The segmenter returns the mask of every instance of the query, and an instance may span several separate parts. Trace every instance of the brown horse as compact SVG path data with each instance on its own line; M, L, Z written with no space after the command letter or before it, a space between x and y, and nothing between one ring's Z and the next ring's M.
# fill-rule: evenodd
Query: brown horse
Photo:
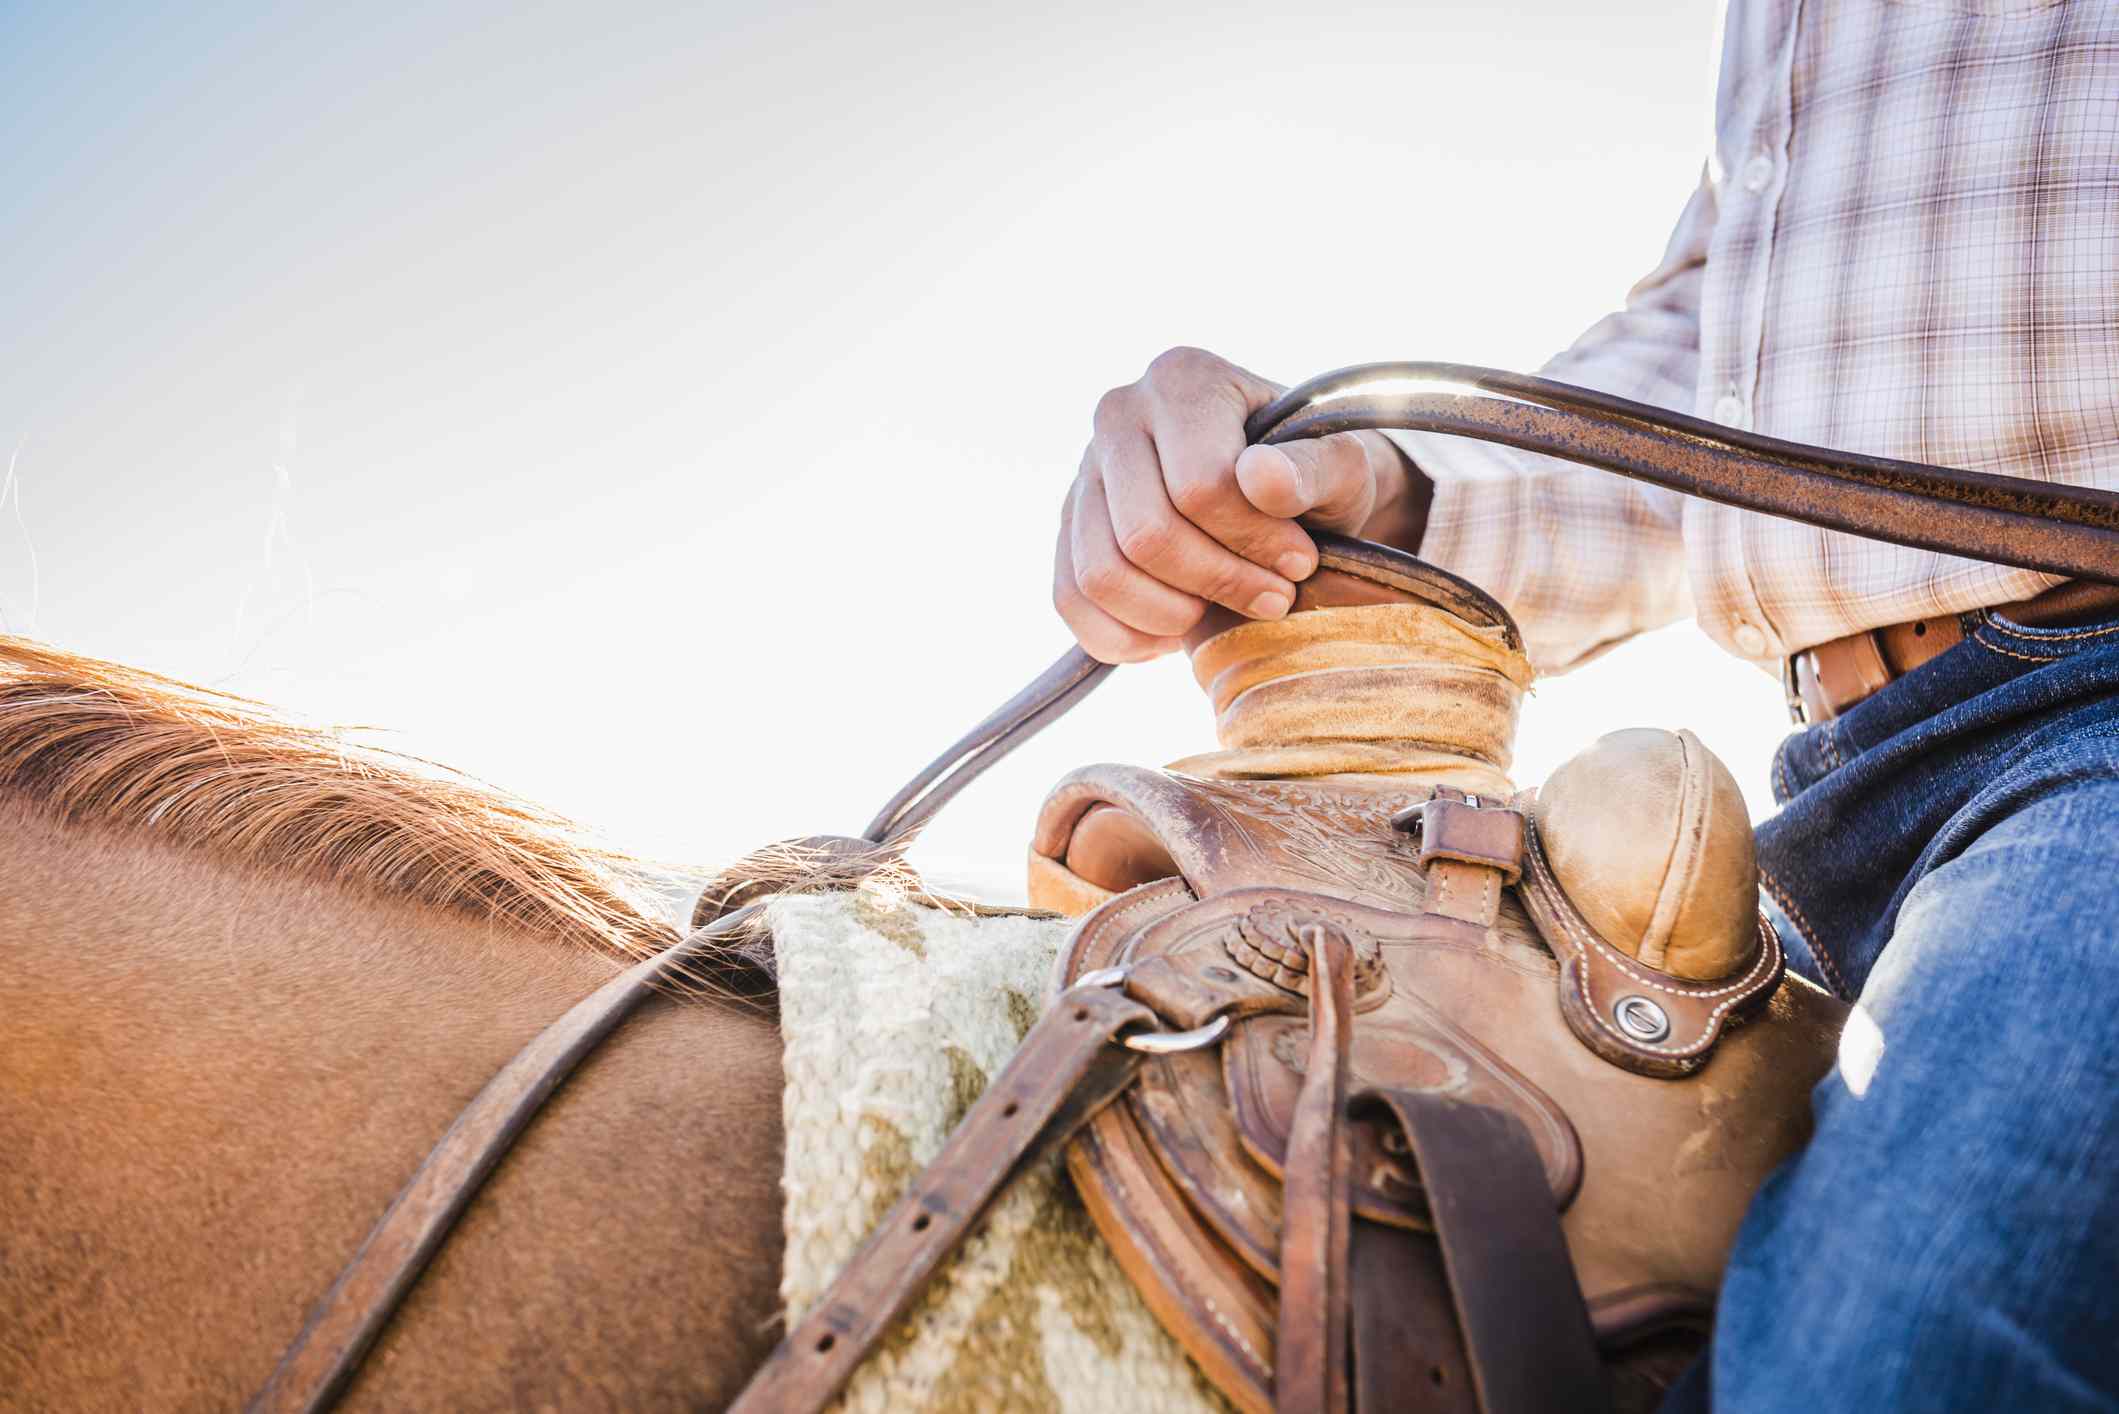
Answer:
M244 701L15 639L0 639L0 1293L0 1407L27 1409L231 1408L253 1393L370 1226L461 1108L526 1041L615 971L676 936L649 900L644 870L522 803L414 760L363 749ZM779 1271L780 1041L770 1010L700 990L655 1001L581 1067L496 1175L364 1366L348 1397L357 1408L691 1408L729 1400L774 1342Z

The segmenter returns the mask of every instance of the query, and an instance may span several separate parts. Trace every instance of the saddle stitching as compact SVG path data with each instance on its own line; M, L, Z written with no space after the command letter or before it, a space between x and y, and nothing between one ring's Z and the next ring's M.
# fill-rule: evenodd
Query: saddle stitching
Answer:
M1612 947L1599 936L1569 918L1566 922L1570 930L1581 932L1601 955L1614 963L1620 970L1644 985L1676 995L1704 999L1739 990L1753 982L1767 960L1762 957L1745 976L1724 987L1708 990L1695 990L1660 982L1634 971L1631 958ZM1560 893L1556 877L1552 875L1540 851L1538 856L1542 880ZM1533 850L1540 849L1533 843Z
M1665 984L1635 972L1627 958L1559 909L1550 910L1586 964L1589 947L1639 984L1673 995L1694 998L1723 997L1703 1020L1700 1036L1686 1045L1649 1044L1627 1035L1608 1022L1596 1006L1586 968L1576 971L1586 1010L1599 1028L1626 1048L1681 1058L1703 1053L1715 1044L1723 1015L1748 997L1734 994L1754 986L1779 951L1778 940L1762 918L1757 920L1761 944L1755 965L1740 979L1722 988L1694 991ZM1526 832L1526 856L1536 870L1540 883L1559 892L1556 879L1550 874L1534 831Z
M1185 1265L1181 1263L1169 1263L1164 1274L1165 1280L1173 1280L1201 1305L1250 1363L1254 1374L1260 1381L1269 1382L1272 1377L1272 1368L1261 1353L1253 1346L1214 1300L1212 1295L1187 1278ZM1114 1192L1130 1204L1133 1200L1126 1183L1115 1167L1107 1166L1102 1171L1102 1179Z
M1162 902L1165 896L1159 889L1163 885L1174 881L1184 886L1184 892L1190 894L1190 885L1179 875L1170 875L1161 879L1149 881L1127 892L1138 892L1140 896L1105 915L1104 920L1108 923L1122 918L1130 913ZM1055 994L1065 990L1064 976L1055 975ZM1063 964L1066 956L1064 948L1057 960L1057 964Z

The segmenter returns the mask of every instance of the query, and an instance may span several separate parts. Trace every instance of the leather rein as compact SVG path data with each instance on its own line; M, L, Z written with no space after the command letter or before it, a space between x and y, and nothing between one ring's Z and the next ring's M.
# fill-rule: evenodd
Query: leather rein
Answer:
M1357 365L1294 387L1247 421L1247 440L1266 444L1370 428L1460 434L1572 461L1706 499L1887 542L2119 585L2119 493L1828 451L1751 433L1550 380L1461 365L1411 362ZM318 1304L249 1407L257 1411L321 1411L332 1406L469 1203L546 1101L584 1059L678 968L713 959L765 904L761 898L708 921L659 954L628 968L571 1008L497 1073L440 1139ZM848 1272L888 1271L852 1308L823 1303L777 1350L738 1408L821 1407L1013 1174L1067 1138L1129 1083L1142 1053L1192 1041L1155 1030L1153 1013L1086 979L1066 996L1082 1017L1081 1041L1027 1069L1013 1064L987 1093L1023 1119L1005 1147L967 1153L940 1220L879 1228L889 1261L873 1265L865 1247ZM1112 669L1074 648L935 759L886 802L860 838L880 859L896 856L957 793L1097 687ZM1313 531L1324 556L1359 557L1361 543ZM792 1357L808 1352L824 1362L814 1373L794 1370ZM1036 1093L1012 1094L1016 1073Z

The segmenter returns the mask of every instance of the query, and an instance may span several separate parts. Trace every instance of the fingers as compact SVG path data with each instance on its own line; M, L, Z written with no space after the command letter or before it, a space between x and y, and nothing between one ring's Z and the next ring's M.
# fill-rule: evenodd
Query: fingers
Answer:
M1103 461L1110 470L1104 482L1113 543L1128 565L1199 600L1210 600L1256 619L1278 619L1295 600L1295 583L1274 571L1257 566L1200 528L1173 503L1145 431L1107 449ZM1240 500L1233 475L1228 475L1227 499ZM1099 567L1083 559L1075 564L1084 571Z
M1119 551L1111 531L1100 482L1087 465L1073 487L1064 508L1055 556L1054 605L1085 651L1104 663L1144 661L1180 649L1182 633L1196 623L1205 606L1198 600L1156 582L1130 565Z
M1378 459L1396 455L1392 447L1372 433L1347 432L1275 445L1250 447L1237 457L1233 473L1246 501L1267 517L1300 518L1319 528L1348 533L1357 532L1373 515L1384 471Z
M1273 385L1209 353L1180 347L1157 357L1140 380L1107 393L1097 406L1094 435L1066 504L1055 565L1054 602L1085 649L1106 662L1131 661L1171 650L1212 602L1253 618L1277 618L1289 611L1297 583L1315 571L1316 547L1296 516L1323 527L1357 531L1371 518L1381 486L1367 434L1345 434L1273 449L1244 448L1244 421L1279 393Z
M1256 562L1212 532L1215 525L1247 525L1251 544L1274 532L1267 519L1245 506L1231 467L1242 444L1242 424L1252 399L1269 395L1268 387L1220 360L1188 349L1160 355L1140 382L1108 393L1098 406L1088 464L1101 475L1114 540L1128 563L1156 580L1191 595L1255 617L1278 617L1293 600L1293 582L1267 559ZM1306 537L1287 527L1282 552L1307 550ZM1099 568L1092 560L1077 561L1078 575Z
M1077 479L1069 515L1071 561L1077 586L1092 603L1131 628L1152 636L1175 637L1189 630L1204 613L1204 602L1139 567L1120 536L1110 506L1110 489L1099 473L1092 471Z
M1260 595L1291 593L1293 584L1315 570L1315 550L1307 535L1289 518L1271 514L1251 503L1242 490L1234 468L1245 448L1244 418L1249 408L1179 400L1151 387L1149 414L1154 449L1160 454L1161 486L1174 516L1201 532L1211 553L1190 562L1198 581L1183 586L1206 598L1257 618L1278 616L1252 607ZM1114 515L1123 522L1125 514L1114 499Z

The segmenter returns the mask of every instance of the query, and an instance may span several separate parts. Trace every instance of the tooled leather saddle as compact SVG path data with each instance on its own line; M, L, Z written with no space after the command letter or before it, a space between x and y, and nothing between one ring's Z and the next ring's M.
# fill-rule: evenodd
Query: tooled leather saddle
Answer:
M1150 1057L1124 1099L1100 1111L1068 1149L1068 1167L1099 1228L1168 1330L1241 1408L1589 1409L1652 1399L1698 1342L1736 1226L1756 1186L1808 1133L1808 1091L1830 1066L1843 1006L1784 970L1776 936L1759 916L1750 825L1733 779L1690 733L1618 732L1567 764L1538 792L1514 793L1503 776L1524 667L1508 615L1476 589L1387 550L1327 540L1320 572L1281 625L1214 625L1191 646L1196 672L1215 698L1224 750L1165 771L1093 766L1062 781L1041 812L1032 853L1032 901L1086 914L1060 961L1063 985L1116 967L1125 990L1174 1028L1231 1018L1215 1047Z
M1736 1227L1757 1184L1807 1136L1809 1090L1831 1065L1843 1004L1785 972L1777 937L1760 916L1749 817L1729 772L1688 732L1624 731L1595 744L1535 792L1516 792L1504 774L1529 666L1507 612L1476 588L1397 551L1321 535L1321 566L1279 624L1211 618L1188 644L1225 748L1163 770L1097 765L1065 777L1040 811L1030 857L1032 902L1083 917L1060 958L1052 1010L960 1134L973 1149L1001 1140L1014 1070L1053 1064L1046 1040L1085 992L1110 992L1145 1009L1160 1029L1117 1101L1100 1107L1067 1146L1067 1167L1098 1228L1161 1321L1221 1391L1242 1409L1588 1410L1652 1400L1698 1343ZM831 1338L865 1299L834 1313L831 1295L802 1323L743 1407L802 1406L804 1341ZM896 1220L914 1238L960 1210L953 1196L936 1204L915 1189ZM897 1271L886 1217L870 1264Z
M1039 814L1030 855L1032 901L1082 918L1061 957L1051 1002L1007 1068L738 1400L741 1412L821 1408L1018 1171L1056 1146L1122 1267L1215 1386L1246 1410L1589 1410L1649 1400L1698 1341L1739 1219L1758 1183L1806 1137L1808 1090L1829 1067L1843 1007L1785 971L1776 934L1758 914L1749 824L1729 773L1688 732L1636 731L1606 736L1529 793L1505 774L1528 665L1509 615L1475 587L1395 551L1320 535L1321 565L1281 624L1210 620L1188 642L1223 748L1161 771L1097 765L1063 779ZM1540 380L1447 365L1380 365L1314 379L1253 418L1253 441L1391 425L1483 437L1837 529L2064 574L2109 580L2119 557L2119 496L1808 449ZM691 935L587 997L493 1079L392 1204L253 1403L259 1410L328 1408L478 1187L554 1088L673 968L721 953L763 904L740 870L708 889ZM1107 670L1074 652L964 737L896 794L861 837L803 841L835 880L897 855L944 801L1092 689Z

